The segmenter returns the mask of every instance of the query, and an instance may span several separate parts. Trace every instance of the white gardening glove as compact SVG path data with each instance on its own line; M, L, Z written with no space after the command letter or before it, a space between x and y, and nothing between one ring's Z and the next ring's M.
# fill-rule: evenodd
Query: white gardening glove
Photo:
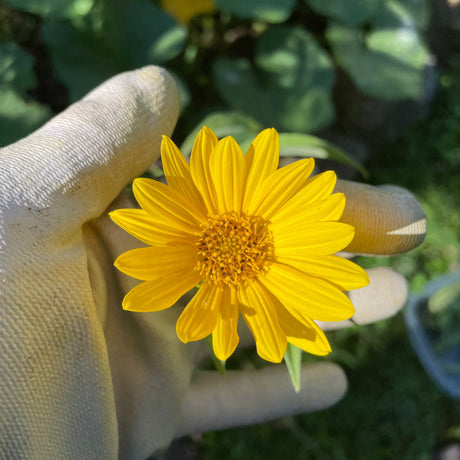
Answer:
M137 283L112 267L116 256L140 243L109 220L106 210L134 206L121 191L134 178L142 174L159 156L161 134L171 134L179 112L178 93L172 78L162 69L149 67L114 77L28 137L0 151L0 376L0 442L2 458L53 459L99 459L122 458L143 459L167 446L174 437L195 432L263 421L270 418L326 408L340 399L346 390L346 379L340 367L326 362L303 367L301 394L294 393L284 366L271 366L260 371L230 371L224 379L215 372L191 373L205 353L202 343L183 345L176 336L175 323L181 306L156 313L124 312L121 307L122 298ZM416 201L406 191L379 189L345 182L338 185L348 196L343 220L358 227L350 252L395 254L412 248L421 242L425 230L424 215ZM362 325L391 315L403 305L407 289L404 279L389 269L370 270L371 285L350 294L357 311L354 319Z

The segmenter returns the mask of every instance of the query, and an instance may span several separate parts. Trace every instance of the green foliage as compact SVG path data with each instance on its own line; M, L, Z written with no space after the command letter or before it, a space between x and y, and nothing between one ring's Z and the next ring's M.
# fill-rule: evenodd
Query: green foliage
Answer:
M16 91L21 94L35 87L37 83L33 70L34 59L26 52L22 50L19 46L14 43L0 43L0 87L8 88Z
M264 21L271 23L281 23L288 19L295 5L296 0L219 0L215 0L215 4L219 10L235 15L237 17L244 19L254 19Z
M318 13L351 27L358 26L371 19L375 14L380 5L381 0L349 0L345 1L341 0L304 0L312 9Z
M263 125L243 114L238 112L213 112L200 121L187 137L181 146L182 153L187 156L191 153L194 141L198 133L203 126L209 127L220 138L227 136L232 136L238 143L243 151L246 152L253 140L263 128ZM301 133L279 133L280 147L280 157L301 158L307 158L311 157L322 159L334 160L346 164L358 170L366 177L367 173L363 167L358 163L351 159L351 157L339 148L324 140L318 137Z
M177 24L174 19L152 3L146 0L106 0L106 6L102 20L104 21L103 34L116 51L123 57L128 67L137 67L148 64L161 64L176 57L184 47L186 39L186 31L184 27Z
M71 102L77 100L93 88L116 73L123 70L123 64L120 58L101 35L99 40L89 24L85 24L78 27L69 22L51 22L44 24L42 31L44 39L49 48L57 77L66 85Z
M365 25L366 21L373 28L391 29L404 26L418 30L424 29L428 25L429 11L428 5L426 0L347 0L346 2L342 0L304 0L314 11L324 16L333 21L348 27L357 27Z
M424 81L423 68L428 64L429 56L416 31L412 29L401 28L397 29L382 29L363 35L362 31L345 27L332 23L327 30L327 38L339 63L350 75L355 83L362 92L373 97L394 100L409 98L410 99L418 99L423 95Z
M184 27L180 26L168 15L151 3L144 0L123 1L119 0L106 0L92 16L75 21L46 22L42 30L44 39L51 52L52 60L57 74L61 81L66 84L71 101L77 100L93 88L116 73L150 64L161 64L177 56L182 50L185 44L186 34Z
M393 100L406 99L418 99L422 96L424 87L424 68L428 65L430 60L428 51L417 29L424 21L422 16L416 17L411 15L407 9L398 8L399 2L383 2L382 15L376 15L372 25L372 30L367 33L361 29L330 23L326 35L335 56L340 64L349 74L360 90L365 94L378 98Z
M35 87L37 83L33 70L33 58L14 43L0 43L0 145L6 145L28 134L33 130L37 128L50 117L50 111L45 107L35 102L27 101L27 92Z
M214 82L221 97L232 108L250 115L264 125L287 131L313 132L331 123L334 117L334 110L331 98L331 92L334 81L333 66L328 56L317 44L313 37L303 29L294 27L274 26L261 35L256 45L254 60L255 68L246 59L218 59L214 65Z
M391 29L403 26L420 31L427 27L429 20L429 8L427 0L385 0L380 2L380 7L373 19L373 26L380 29Z
M2 146L9 144L25 136L45 122L50 116L50 111L45 107L40 104L33 102L28 102L20 96L17 92L6 89L0 89L0 137Z
M5 3L15 8L32 13L36 14L44 18L71 18L86 15L91 9L94 3L94 0L16 0L4 0Z
M366 170L357 162L352 159L349 155L339 148L324 140L318 137L301 133L280 133L280 157L302 157L306 158L311 157L332 160L346 164L356 169L365 177L368 175Z
M345 2L340 0L304 0L311 8L329 19L326 37L339 64L349 75L359 89L365 94L373 97L391 100L410 99L418 99L422 96L424 87L424 69L430 62L429 53L419 32L426 26L428 19L428 11L426 0L368 0L364 1L354 0Z
M270 0L214 0L218 14L209 14L193 19L186 27L178 23L153 0L7 0L0 7L0 37L16 38L34 49L34 55L40 62L34 66L45 73L35 94L40 94L47 81L59 80L63 87L49 105L60 110L66 102L75 101L99 84L117 73L150 64L160 64L171 70L179 86L182 103L181 119L176 132L181 141L203 115L217 110L237 112L257 122L260 127L272 126L281 131L313 134L332 125L337 116L333 93L337 78L337 65L345 70L363 94L392 101L421 98L425 87L424 69L431 60L421 36L428 23L429 13L425 0ZM18 73L31 76L33 72L20 70L20 66L32 66L23 59L11 65ZM16 24L24 24L24 32Z

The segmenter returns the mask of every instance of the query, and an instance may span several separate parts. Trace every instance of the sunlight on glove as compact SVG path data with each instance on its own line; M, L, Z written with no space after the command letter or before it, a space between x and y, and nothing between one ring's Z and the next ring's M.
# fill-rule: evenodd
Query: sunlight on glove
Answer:
M163 69L150 67L122 74L105 83L30 136L0 151L0 269L2 284L0 290L0 374L4 382L0 398L0 445L5 458L124 458L143 459L164 448L179 435L264 421L277 417L326 408L339 400L346 390L346 379L340 367L328 362L305 366L302 371L302 392L294 394L286 369L278 365L257 371L232 371L224 378L215 372L192 372L208 351L201 343L183 344L177 338L175 325L182 306L151 313L124 312L121 307L122 299L138 282L113 268L115 257L142 244L112 223L106 211L136 206L122 189L143 172L159 157L161 134L171 135L179 112L178 92L172 79ZM398 188L380 188L339 181L335 191L346 193L347 201L342 221L356 227L356 236L346 251L364 254L398 254L419 245L423 239L427 222L417 201L406 191ZM366 324L395 314L404 303L408 289L403 278L391 269L369 270L370 286L351 292L357 324ZM321 324L322 329L351 324L351 322Z

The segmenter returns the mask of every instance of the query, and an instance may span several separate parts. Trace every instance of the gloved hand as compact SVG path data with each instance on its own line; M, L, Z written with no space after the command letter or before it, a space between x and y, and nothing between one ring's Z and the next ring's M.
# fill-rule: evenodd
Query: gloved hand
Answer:
M3 385L0 394L0 445L3 458L76 458L93 459L126 458L143 459L167 446L175 436L202 431L259 422L281 416L326 408L340 399L346 390L346 379L340 367L326 361L302 368L302 391L295 395L284 365L275 365L256 371L233 371L223 378L216 372L191 373L207 352L202 343L182 344L176 336L175 325L180 306L156 313L123 312L121 300L137 281L118 272L112 265L117 255L141 244L109 220L107 210L135 206L122 190L134 178L142 174L159 156L161 134L171 134L179 112L178 94L172 78L162 69L149 67L120 75L103 84L32 135L0 151L0 377ZM348 249L353 252L392 255L412 249L424 239L425 217L417 202L407 191L340 182L337 187L348 196L343 220L356 226L356 236ZM356 309L355 322L365 324L395 314L405 301L407 288L403 278L387 268L370 270L370 286L350 293ZM322 325L324 329L348 324L335 324Z

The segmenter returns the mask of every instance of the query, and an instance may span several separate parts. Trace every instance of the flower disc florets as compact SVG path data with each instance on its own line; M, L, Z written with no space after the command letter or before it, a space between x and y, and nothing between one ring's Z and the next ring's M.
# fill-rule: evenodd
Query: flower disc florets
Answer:
M233 213L228 215L209 216L207 225L202 225L202 230L198 237L197 247L199 259L195 268L204 278L209 279L216 284L222 283L235 285L257 276L267 263L273 252L272 238L264 221L259 217L252 217Z

